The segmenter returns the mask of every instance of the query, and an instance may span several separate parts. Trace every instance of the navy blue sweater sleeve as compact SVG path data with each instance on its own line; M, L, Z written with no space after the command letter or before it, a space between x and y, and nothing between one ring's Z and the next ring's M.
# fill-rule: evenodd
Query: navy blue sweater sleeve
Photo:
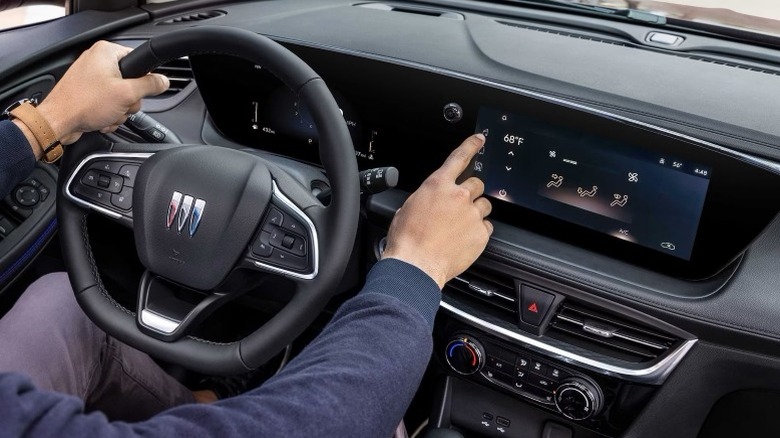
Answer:
M402 417L418 387L430 357L432 347L431 332L434 316L440 300L440 291L433 280L417 268L400 261L388 259L374 266L361 293L344 303L320 335L305 348L284 370L257 389L243 395L208 405L188 405L168 410L141 424L111 423L100 413L84 414L82 401L70 396L36 390L24 376L10 374L0 376L0 436L119 437L151 436L193 437L255 436L259 437L388 438Z
M6 120L0 122L0 198L6 196L13 188L33 171L36 160L29 143L19 128L12 122Z

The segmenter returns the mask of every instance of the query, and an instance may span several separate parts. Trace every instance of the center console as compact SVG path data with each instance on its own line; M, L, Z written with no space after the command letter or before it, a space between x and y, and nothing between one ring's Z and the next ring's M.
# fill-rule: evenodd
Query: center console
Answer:
M552 428L560 433L548 436L620 436L695 343L695 337L676 328L630 309L592 297L575 288L528 273L508 268L499 270L492 264L474 266L446 286L434 334L436 364L443 374L443 385L434 412L435 426L461 430L465 436L503 436L516 437L541 436L546 428Z

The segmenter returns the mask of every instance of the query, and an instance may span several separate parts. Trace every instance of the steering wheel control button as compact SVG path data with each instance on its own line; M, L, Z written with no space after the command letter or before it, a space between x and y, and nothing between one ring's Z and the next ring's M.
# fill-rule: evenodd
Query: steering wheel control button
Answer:
M111 204L116 207L120 209L128 211L132 209L132 202L133 192L132 188L127 188L123 189L120 193L111 195Z
M74 189L75 193L88 200L103 206L111 206L110 198L111 194L108 192L95 188L85 185L77 184Z
M123 186L123 178L117 175L105 173L92 169L86 172L82 178L82 183L88 186L107 190L113 193L119 193Z
M96 161L90 165L89 169L94 170L101 170L101 171L113 174L118 174L120 170L124 163L115 161Z
M284 220L284 214L279 210L273 207L272 206L263 223L263 229L266 231L270 231L276 227L280 227Z
M293 254L283 251L277 249L272 251L270 258L269 258L274 265L285 268L301 271L305 270L307 267L307 262L306 258L293 255Z
M522 321L535 326L539 326L544 320L554 301L554 295L526 285L522 285L521 290L521 301L520 308Z
M294 246L295 242L295 237L290 235L285 235L283 239L282 240L282 246L287 249L290 250Z
M295 237L294 242L290 250L294 254L299 256L303 256L307 255L307 245L306 240L300 237Z
M259 238L255 242L252 248L252 253L259 257L269 257L273 250L270 243L270 233L263 231L261 231Z
M15 198L17 202L21 205L26 207L30 207L34 206L40 202L40 195L38 191L33 186L24 185L17 188L15 192Z
M306 234L306 228L297 220L290 215L286 215L284 220L282 224L282 228L298 234Z
M98 187L105 189L109 187L111 184L111 180L110 176L102 175L98 175L97 179L97 183Z
M125 165L120 168L119 174L124 178L124 185L129 187L133 187L135 182L136 177L140 166L134 165Z

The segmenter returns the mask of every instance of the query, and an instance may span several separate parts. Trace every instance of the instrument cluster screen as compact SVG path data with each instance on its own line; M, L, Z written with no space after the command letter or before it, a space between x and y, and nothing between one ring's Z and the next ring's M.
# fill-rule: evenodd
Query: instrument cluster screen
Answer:
M497 200L521 206L686 260L690 260L712 172L708 166L683 160L678 157L647 151L631 145L576 131L548 122L482 106L479 112L476 130L486 135L486 143L472 164L472 174L484 180L487 194Z

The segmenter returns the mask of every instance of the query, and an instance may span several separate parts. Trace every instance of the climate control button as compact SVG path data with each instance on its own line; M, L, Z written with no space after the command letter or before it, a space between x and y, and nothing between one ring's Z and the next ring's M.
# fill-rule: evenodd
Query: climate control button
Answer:
M485 359L485 355L483 347L476 340L462 335L451 340L447 345L445 351L445 357L448 364L455 372L464 375L471 375L481 370L484 365Z
M603 395L598 385L582 378L575 377L564 380L555 391L555 404L559 411L569 419L578 421L588 419L596 415L600 412L603 405Z

